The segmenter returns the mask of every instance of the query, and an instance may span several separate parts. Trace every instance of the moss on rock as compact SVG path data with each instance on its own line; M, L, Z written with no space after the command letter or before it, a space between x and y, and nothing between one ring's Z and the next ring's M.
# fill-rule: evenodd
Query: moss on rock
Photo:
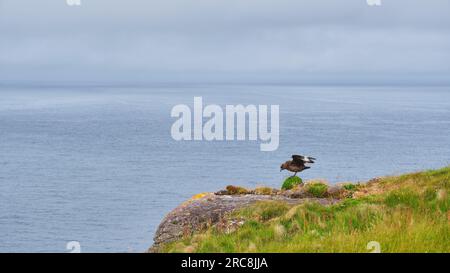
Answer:
M296 176L292 176L285 179L285 180L282 185L281 189L285 190L289 190L293 188L294 188L294 186L303 184L303 182L301 178Z
M229 184L226 188L227 191L229 195L235 195L244 194L248 194L249 192L248 190L242 187L230 185Z
M277 193L276 189L273 189L269 187L259 187L254 189L254 194L261 195L272 195Z

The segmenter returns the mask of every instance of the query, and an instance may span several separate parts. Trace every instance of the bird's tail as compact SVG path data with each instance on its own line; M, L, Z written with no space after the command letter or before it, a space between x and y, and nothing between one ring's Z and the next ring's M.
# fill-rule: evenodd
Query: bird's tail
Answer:
M303 159L305 163L314 163L314 160L316 160L316 158L312 157L305 156Z

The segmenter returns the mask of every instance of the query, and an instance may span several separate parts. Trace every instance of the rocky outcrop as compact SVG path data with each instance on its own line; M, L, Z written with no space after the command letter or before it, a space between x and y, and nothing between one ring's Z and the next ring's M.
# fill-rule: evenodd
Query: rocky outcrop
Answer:
M339 200L333 197L323 198L314 198L300 187L296 189L288 191L281 191L274 189L266 188L251 190L244 190L243 188L230 186L223 190L216 193L205 193L196 195L173 210L162 220L154 236L154 244L149 250L149 252L157 252L162 244L174 241L184 236L203 229L213 225L218 225L219 228L224 229L236 228L242 224L239 220L231 221L228 226L223 227L223 219L225 215L237 209L240 209L259 201L280 201L294 205L309 201L314 201L323 204L331 204L335 203Z

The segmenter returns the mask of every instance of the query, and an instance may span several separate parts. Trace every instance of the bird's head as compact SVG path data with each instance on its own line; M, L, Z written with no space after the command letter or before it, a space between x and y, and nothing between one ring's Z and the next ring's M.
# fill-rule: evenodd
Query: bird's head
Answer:
M280 172L285 169L287 169L287 163L282 163L284 164L281 164L280 168Z

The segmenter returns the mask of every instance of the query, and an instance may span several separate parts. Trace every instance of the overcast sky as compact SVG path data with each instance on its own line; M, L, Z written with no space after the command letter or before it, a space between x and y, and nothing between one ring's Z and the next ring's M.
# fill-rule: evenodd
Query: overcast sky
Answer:
M218 81L307 83L326 84L340 83L381 84L401 83L406 84L450 84L450 0L382 0L382 7L369 7L365 0L120 0L81 0L82 5L78 7L68 6L65 0L0 0L0 82L81 82L114 83L179 82L188 81L207 82Z

